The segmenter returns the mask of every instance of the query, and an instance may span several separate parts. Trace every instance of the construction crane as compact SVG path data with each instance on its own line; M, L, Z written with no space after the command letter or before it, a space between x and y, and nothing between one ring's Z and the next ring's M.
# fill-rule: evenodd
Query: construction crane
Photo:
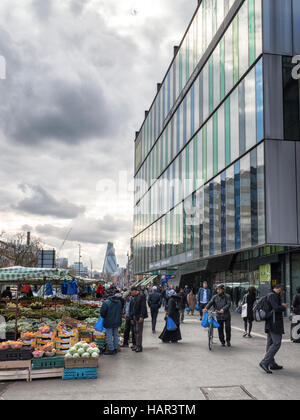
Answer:
M70 228L65 237L65 238L62 243L59 249L57 254L57 258L59 258L60 253L62 249L70 234L73 228Z

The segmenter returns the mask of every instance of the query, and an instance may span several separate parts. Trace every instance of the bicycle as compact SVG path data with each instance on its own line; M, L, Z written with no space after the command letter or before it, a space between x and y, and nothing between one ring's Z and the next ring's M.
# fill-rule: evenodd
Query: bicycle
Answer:
M215 344L213 341L213 335L214 331L213 320L215 320L214 316L218 314L216 313L219 313L219 311L209 311L208 314L208 320L210 324L208 330L208 346L210 351L212 351L213 344Z

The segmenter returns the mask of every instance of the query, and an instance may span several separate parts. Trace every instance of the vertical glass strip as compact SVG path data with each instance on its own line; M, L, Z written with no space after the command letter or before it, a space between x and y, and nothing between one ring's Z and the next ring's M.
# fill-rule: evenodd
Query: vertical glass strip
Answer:
M203 180L204 184L207 180L207 128L206 124L203 128L203 164L202 166Z
M182 52L183 51L179 50L179 94L181 93L183 86L183 61Z
M224 171L221 175L221 252L224 253L226 252L226 174Z
M251 186L251 242L252 246L258 245L258 211L257 188L257 150L256 148L251 151L250 156L250 164L251 170L250 168Z
M250 66L254 63L255 59L255 0L248 0L248 6L249 26L249 66Z
M257 63L256 68L256 113L257 135L257 142L260 142L264 137L263 111L263 74L262 59Z
M239 85L238 89L239 91L239 154L241 155L245 153L246 149L246 135L245 114L245 80L243 80Z
M210 256L214 256L214 183L212 180L209 185L209 252Z
M223 37L220 42L220 100L223 100L225 96L225 42L224 37Z
M239 79L239 48L238 29L238 16L237 14L233 21L233 38L234 66L234 83L237 83Z
M213 56L212 54L209 60L209 113L212 113L213 111L213 96L214 90L213 71Z
M213 169L214 175L216 175L218 171L218 120L217 118L218 116L216 112L213 116L213 157L214 155Z
M214 0L213 1L213 37L216 32L217 28L217 1L217 0ZM221 1L219 0L218 0L218 1Z
M231 160L230 140L231 135L230 130L230 98L227 98L226 102L225 103L225 146L226 162L226 166L230 164Z
M197 135L196 135L193 140L193 190L195 191L197 188L197 183L198 165L198 158L197 160L198 154L198 140Z
M195 127L194 129L195 123L194 124L195 118L195 98L194 87L194 83L191 88L191 123L191 131L190 129L191 136L193 136L195 131Z
M187 138L187 96L185 96L183 103L183 144L186 144Z
M234 168L234 174L235 204L235 249L240 249L241 247L241 242L240 221L240 163L239 161L235 163Z

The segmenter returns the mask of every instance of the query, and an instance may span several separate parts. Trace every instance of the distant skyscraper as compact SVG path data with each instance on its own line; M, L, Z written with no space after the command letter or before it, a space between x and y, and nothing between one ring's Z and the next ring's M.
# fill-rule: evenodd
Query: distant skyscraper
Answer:
M114 243L108 242L106 253L103 266L103 274L110 275L111 275L115 274L118 270L117 262L115 254L115 250L113 244Z

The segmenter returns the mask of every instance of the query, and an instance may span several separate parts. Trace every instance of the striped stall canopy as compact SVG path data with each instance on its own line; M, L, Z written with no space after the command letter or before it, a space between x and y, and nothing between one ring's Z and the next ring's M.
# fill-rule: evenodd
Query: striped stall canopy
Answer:
M8 281L27 280L34 279L32 280L42 279L45 277L55 277L60 278L68 274L68 270L62 269L52 269L42 268L20 267L9 267L7 268L0 268L0 281Z

